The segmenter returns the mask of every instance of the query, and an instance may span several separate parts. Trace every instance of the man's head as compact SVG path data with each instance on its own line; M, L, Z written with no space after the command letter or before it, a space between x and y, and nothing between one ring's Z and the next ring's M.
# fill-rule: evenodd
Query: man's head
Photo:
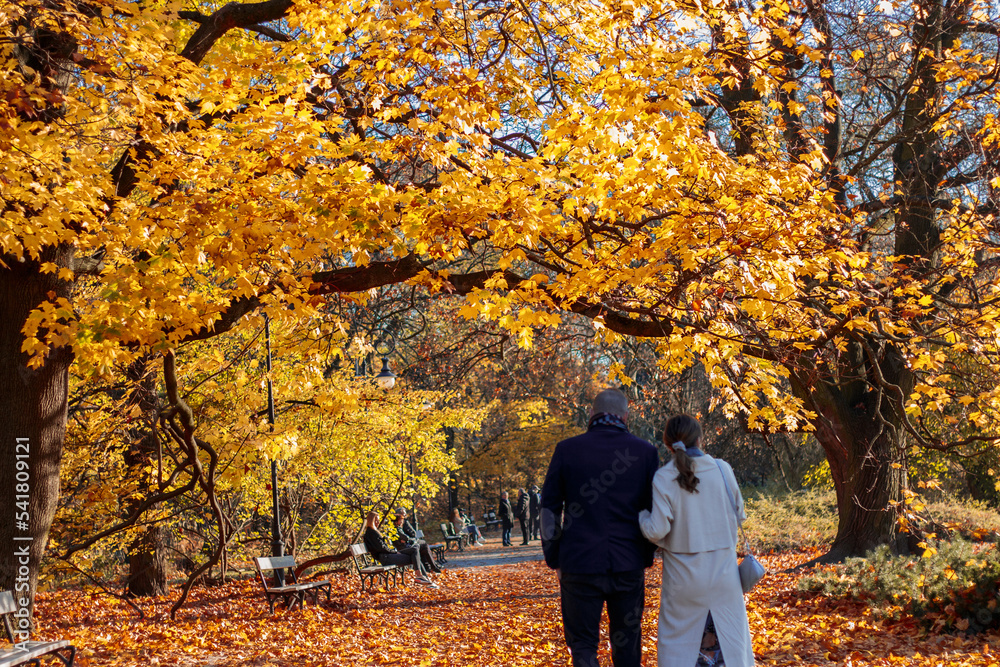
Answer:
M407 515L405 508L401 507L399 507L395 509L395 514L397 517L401 517L405 518Z
M593 402L591 416L604 413L617 415L623 419L627 419L628 413L628 399L622 391L616 388L609 388L598 393Z
M508 493L507 491L503 491L501 495L502 498L504 499L508 499Z
M531 487L531 491L534 492L538 492L539 490L539 488L537 484Z

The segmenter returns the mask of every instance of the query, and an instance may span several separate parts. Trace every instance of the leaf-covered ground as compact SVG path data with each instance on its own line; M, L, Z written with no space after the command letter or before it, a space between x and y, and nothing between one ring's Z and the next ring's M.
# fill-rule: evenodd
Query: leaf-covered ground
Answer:
M83 667L101 665L207 665L230 666L378 665L503 666L567 664L568 655L562 640L557 583L554 574L540 562L451 570L438 577L441 589L433 590L414 585L372 593L360 593L355 576L334 572L334 602L270 616L255 581L242 581L215 588L196 588L193 602L181 611L176 622L167 619L168 600L141 603L147 618L140 620L130 605L101 594L67 591L39 595L40 637L70 639L80 649L78 664ZM831 600L795 590L798 574L781 572L817 554L802 551L762 557L772 573L753 592L747 604L758 665L812 665L957 667L969 665L1000 667L1000 634L981 635L929 635L910 621L877 620L863 604ZM655 665L655 631L660 575L656 566L647 574L647 611L644 621L646 665Z

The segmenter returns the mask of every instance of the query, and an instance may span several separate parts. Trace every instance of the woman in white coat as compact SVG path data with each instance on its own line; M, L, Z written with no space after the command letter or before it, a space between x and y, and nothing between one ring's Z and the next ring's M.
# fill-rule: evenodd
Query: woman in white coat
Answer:
M673 459L656 473L653 483L653 508L640 513L640 524L643 535L663 549L663 571L657 645L658 667L694 667L702 665L724 665L728 667L753 667L754 660L746 610L739 576L736 549L739 525L745 518L743 501L731 467L723 461L712 458L701 451L702 429L698 421L686 414L672 417L665 429L664 440L673 450Z

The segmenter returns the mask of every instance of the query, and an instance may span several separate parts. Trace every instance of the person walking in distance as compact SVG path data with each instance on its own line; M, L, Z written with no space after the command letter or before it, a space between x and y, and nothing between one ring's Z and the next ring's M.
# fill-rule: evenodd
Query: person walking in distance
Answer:
M612 662L615 667L638 667L641 663L641 622L644 605L644 569L652 565L655 546L644 538L639 526L639 511L651 509L652 481L659 463L656 447L630 434L627 428L628 399L619 389L605 389L594 398L587 433L557 443L542 488L540 513L542 546L546 563L559 577L564 634L575 667L600 667L597 656L602 610L607 606Z
M515 514L518 520L522 536L522 545L529 545L529 534L527 526L528 514L528 495L522 487L519 491L515 509Z
M511 546L511 532L513 525L513 513L507 492L503 491L501 495L498 514L502 524L502 546Z
M639 521L643 534L663 549L663 572L657 642L657 667L702 667L706 666L751 667L755 664L736 551L739 523L746 518L743 501L730 464L702 452L702 428L697 420L687 414L670 418L665 428L664 441L672 451L674 458L653 477L653 510L640 512Z
M539 487L534 484L529 491L529 529L530 538L535 540L539 539L540 533L540 504Z

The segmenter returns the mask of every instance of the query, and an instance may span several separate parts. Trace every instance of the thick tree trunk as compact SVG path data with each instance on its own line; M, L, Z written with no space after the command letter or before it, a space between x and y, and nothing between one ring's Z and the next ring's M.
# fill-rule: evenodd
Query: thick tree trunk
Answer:
M0 263L0 509L0 589L13 590L18 607L27 607L30 620L40 563L59 496L59 471L66 424L68 380L71 352L64 348L52 350L39 368L28 368L28 356L20 351L24 338L22 329L30 312L53 296L70 298L70 284L57 279L56 273L42 273L38 262L7 256ZM61 267L69 265L73 251L64 247L46 249L40 261L50 261Z
M129 595L145 597L163 595L167 594L166 557L166 531L158 525L150 525L129 545L129 573L127 587Z
M888 433L870 439L859 433L848 448L847 456L840 468L840 474L833 474L837 494L839 522L837 535L826 559L832 561L839 561L852 556L861 556L880 545L889 544L897 551L906 551L906 541L899 533L899 520L906 480L906 470L900 447Z
M857 380L811 387L810 394L820 413L815 422L816 436L827 456L837 496L838 514L838 532L829 552L818 560L835 563L849 557L860 556L885 543L899 553L909 549L908 535L900 533L900 515L908 482L899 407L896 397L907 395L912 387L912 376L891 349L881 360L879 371L901 390L873 391L869 384Z

